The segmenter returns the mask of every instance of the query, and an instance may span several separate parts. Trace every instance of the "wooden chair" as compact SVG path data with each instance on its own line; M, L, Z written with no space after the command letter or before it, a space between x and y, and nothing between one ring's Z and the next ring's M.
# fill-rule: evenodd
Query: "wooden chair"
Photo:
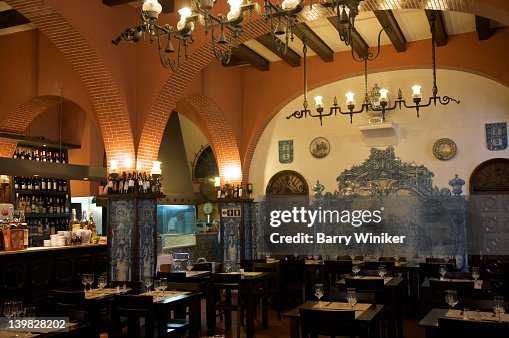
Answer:
M364 270L373 270L378 271L379 266L381 265L385 265L387 273L388 276L392 274L394 270L395 266L395 262L394 261L370 262L372 261L368 262L364 262L363 269Z
M281 277L281 291L282 301L293 306L301 304L305 301L306 289L305 276L306 278L305 264L305 260L299 260L288 260L280 261Z
M185 282L186 278L186 272L184 271L164 272L161 271L157 272L157 278L167 278L168 283L169 282Z
M352 274L352 260L343 260L339 261L324 261L324 285L325 293L329 292L329 290L333 291L337 289L336 282L347 276Z
M231 329L232 324L231 317L231 312L235 310L237 318L237 337L240 338L241 332L242 315L241 278L241 274L226 274L216 273L211 275L210 287L210 291L208 294L209 300L213 301L215 312L224 313L225 319L225 329Z
M346 288L355 288L356 293L371 293L375 294L375 303L380 304L384 304L385 299L384 294L384 280L380 278L381 279L371 279L353 278L345 278L345 284Z
M468 298L474 298L473 291L474 293L474 283L465 281L448 281L431 279L429 280L430 290L430 294L432 302L432 307L436 307L447 308L449 305L445 301L445 290L453 290L457 291L458 301L457 308L461 308L463 305L463 301Z
M302 336L304 338L312 337L313 338L321 335L333 337L338 336L346 336L355 337L357 334L358 328L355 322L355 311L345 311L323 310L300 308L299 311L299 318Z
M167 289L168 290L180 291L195 292L197 293L202 292L203 287L201 283L190 283L186 282L184 283L172 282L168 282ZM185 309L179 308L175 310L174 318L185 319L189 314L190 308ZM196 320L201 326L201 311L195 313L197 317ZM169 328L173 328L171 327L176 326L170 322L167 326ZM202 270L196 270L199 271L204 271Z
M456 259L448 259L447 263L446 263L444 258L438 257L427 257L426 259L426 263L444 264L449 264L456 265Z
M451 263L446 263L448 264L442 263L443 264L437 263L433 263L427 262L429 263L419 263L419 276L421 283L427 278L440 278L439 269L441 264L442 265L446 265L447 271L453 271L453 264Z
M74 291L52 290L50 294L50 304L48 310L48 316L62 317L68 317L72 320L83 321L89 321L91 316L90 310L85 303L85 293L82 291Z
M270 298L271 302L271 307L276 310L278 320L281 320L281 298L280 291L281 277L280 266L279 262L270 263L262 262L253 262L253 271L269 272L268 281L267 280L268 288L268 294Z
M439 337L442 338L458 337L467 338L490 337L509 337L509 323L505 322L489 321L478 321L462 320L447 318L438 318L438 327Z
M266 259L241 259L240 264L240 268L244 269L246 271L253 271L253 264L256 263L266 263Z

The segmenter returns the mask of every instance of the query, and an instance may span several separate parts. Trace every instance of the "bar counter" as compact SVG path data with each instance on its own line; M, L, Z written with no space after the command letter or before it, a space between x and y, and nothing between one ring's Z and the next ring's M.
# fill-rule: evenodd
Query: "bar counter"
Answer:
M107 272L108 263L107 244L84 244L84 245L53 247L37 247L16 251L0 251L0 301L21 297L25 305L32 304L36 307L46 300L46 296L54 289L78 289L81 284L81 274L86 273L92 273L96 276Z

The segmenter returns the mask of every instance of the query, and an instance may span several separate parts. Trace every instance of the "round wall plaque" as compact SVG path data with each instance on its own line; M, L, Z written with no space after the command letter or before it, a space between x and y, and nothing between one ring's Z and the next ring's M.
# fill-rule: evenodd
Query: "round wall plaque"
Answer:
M440 160L448 160L454 157L456 153L457 149L455 142L448 138L441 138L434 143L433 148L433 153L436 158Z
M309 149L311 154L316 158L322 158L326 157L329 153L330 149L330 145L328 140L326 138L322 137L318 137L318 138L313 139L310 144L310 148Z

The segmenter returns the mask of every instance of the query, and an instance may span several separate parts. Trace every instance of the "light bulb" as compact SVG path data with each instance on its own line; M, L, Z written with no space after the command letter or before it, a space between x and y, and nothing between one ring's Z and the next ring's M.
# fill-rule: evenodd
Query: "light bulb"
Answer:
M146 0L143 4L142 9L144 12L148 12L151 19L157 19L158 15L162 12L162 7L160 3L156 0Z
M243 0L228 0L228 4L230 5L230 10L227 15L228 22L229 21L230 21L237 18L240 14L240 9Z
M355 93L349 92L345 94L346 98L347 98L346 103L347 107L349 105L355 105L354 94Z
M160 161L152 161L153 165L152 169L151 170L151 174L154 175L160 175L162 172L161 167L160 169L161 163Z
M383 88L379 90L380 96L380 102L388 102L388 90Z
M421 92L421 86L419 85L415 85L413 86L412 87L412 92L413 90L412 97L413 98L420 98L422 97Z
M192 15L192 12L190 8L186 7L183 8L181 8L178 12L180 15L180 21L178 21L177 25L177 29L180 30L182 30L186 25L186 18ZM191 30L195 29L194 28L194 23L191 22L192 26Z
M299 0L284 0L282 3L282 9L286 10L290 10L295 8L299 3Z
M323 108L322 96L315 96L314 98L316 107L317 109L319 108Z

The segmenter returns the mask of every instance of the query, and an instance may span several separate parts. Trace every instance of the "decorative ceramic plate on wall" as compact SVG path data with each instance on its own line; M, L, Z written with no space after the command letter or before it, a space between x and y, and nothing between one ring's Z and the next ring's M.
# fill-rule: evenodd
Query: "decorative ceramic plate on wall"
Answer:
M434 143L433 148L433 153L436 158L440 160L448 160L454 157L456 153L457 149L455 142L448 138L441 138Z
M330 149L330 145L328 140L326 138L322 137L317 137L319 138L316 138L311 141L309 149L311 154L316 158L322 158L326 157L329 153Z

